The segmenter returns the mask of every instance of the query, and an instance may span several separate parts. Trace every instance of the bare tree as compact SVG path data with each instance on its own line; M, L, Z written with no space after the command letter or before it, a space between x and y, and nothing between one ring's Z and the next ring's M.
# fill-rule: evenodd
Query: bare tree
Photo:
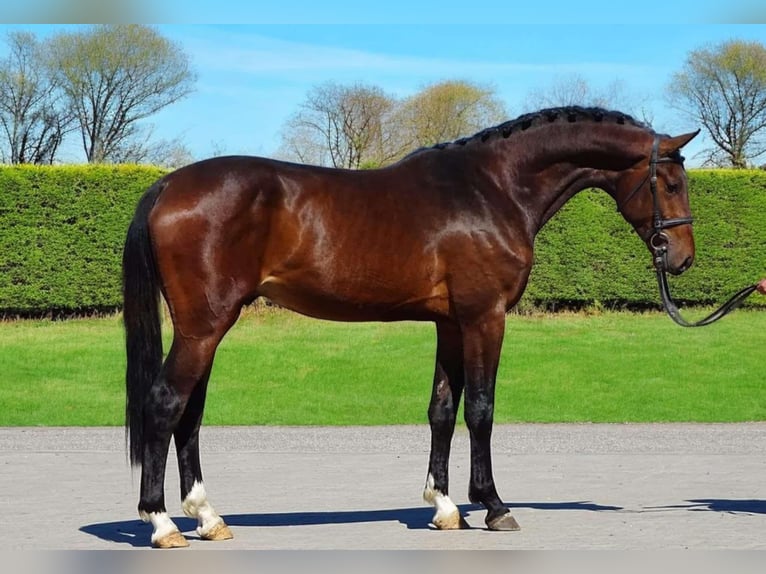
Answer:
M528 93L525 102L525 107L530 110L542 108L569 106L598 107L618 110L632 115L649 124L652 123L653 116L648 105L649 97L628 92L623 81L619 79L615 79L603 88L596 88L579 73L556 77L548 86L535 88Z
M707 150L707 163L715 165L727 165L739 168L747 167L750 161L766 152L766 47L762 43L733 40L714 47L695 50L690 53L682 70L675 74L667 90L668 100L672 106L687 114L690 119L703 125L715 146Z
M277 152L277 156L284 159L302 163L323 166L329 166L333 165L326 140L323 136L322 130L307 122L308 117L299 112L288 119L281 131L281 146Z
M131 137L126 139L114 149L109 159L110 162L117 163L148 164L165 168L175 169L193 162L195 158L189 148L178 138L157 140L153 136L153 131L149 128L131 131Z
M177 138L169 140L162 140L151 145L150 152L146 159L150 164L161 167L172 169L176 169L194 162L196 159L190 149Z
M36 164L52 164L64 137L71 127L74 117L62 104L57 84L50 76L43 62L41 45L32 33L15 31L8 34L7 39L10 49L8 57L0 63L0 126L3 138L7 144L7 153L3 151L4 159L13 164L29 163Z
M139 122L189 94L195 79L187 56L180 47L163 37L153 28L141 25L100 25L78 32L61 34L51 39L48 48L50 69L61 86L78 122L84 151L88 162L118 161L128 155L139 155L143 134Z
M279 155L306 163L354 169L380 165L390 160L388 153L386 122L394 106L394 100L377 87L358 84L349 87L330 82L314 88L308 95L300 110L288 121L282 131L282 146Z

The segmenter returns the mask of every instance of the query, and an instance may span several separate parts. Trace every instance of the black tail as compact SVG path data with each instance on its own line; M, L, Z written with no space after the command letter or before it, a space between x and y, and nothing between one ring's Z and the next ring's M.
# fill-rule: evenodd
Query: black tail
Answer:
M131 465L141 466L144 443L143 430L143 407L145 398L152 383L159 374L162 363L162 347L159 302L160 286L148 225L148 217L164 185L161 180L148 189L140 200L128 230L123 253L123 320L126 333L127 366L126 375L126 437Z

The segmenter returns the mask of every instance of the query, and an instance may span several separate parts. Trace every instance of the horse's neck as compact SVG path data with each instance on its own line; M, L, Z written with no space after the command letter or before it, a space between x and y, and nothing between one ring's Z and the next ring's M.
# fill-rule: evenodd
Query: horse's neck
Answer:
M570 199L580 191L589 188L600 188L612 194L616 180L621 172L635 164L641 157L644 135L639 139L640 145L633 144L638 133L644 131L634 126L628 127L633 132L628 134L620 133L621 127L605 126L605 130L582 125L580 133L570 133L566 130L559 130L549 134L539 133L534 137L520 138L516 141L508 141L506 151L508 170L508 191L517 203L526 207L536 228L531 231L535 233Z
M538 184L533 187L532 194L537 198L533 204L538 206L539 215L536 219L538 228L542 228L548 220L552 217L573 197L582 190L589 188L599 188L609 191L609 187L603 171L592 168L578 167L572 169L568 169L556 177L543 177L547 174L541 174L541 177L537 178Z

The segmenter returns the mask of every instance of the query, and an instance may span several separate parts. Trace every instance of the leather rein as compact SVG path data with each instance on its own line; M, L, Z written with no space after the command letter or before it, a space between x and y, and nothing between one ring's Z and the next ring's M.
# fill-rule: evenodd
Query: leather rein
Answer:
M664 219L659 206L656 169L658 163L683 163L683 158L658 157L660 137L656 134L653 142L648 175L627 197L619 207L620 212L624 206L644 185L649 180L653 203L652 234L648 242L653 254L653 260L662 302L667 314L679 325L685 327L699 327L709 325L720 319L735 309L756 290L757 284L747 286L736 293L718 309L702 319L690 322L683 318L670 293L667 275L667 255L669 239L663 230L682 225L690 225L694 222L692 216Z

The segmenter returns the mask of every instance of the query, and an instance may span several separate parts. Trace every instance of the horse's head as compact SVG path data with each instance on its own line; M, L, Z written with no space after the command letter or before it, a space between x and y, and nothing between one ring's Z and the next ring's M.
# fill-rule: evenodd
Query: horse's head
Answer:
M647 245L655 259L655 264L676 275L682 273L692 265L695 252L691 215L689 206L686 174L680 149L697 135L698 131L674 137L655 135L652 144L645 157L634 167L627 171L617 182L615 194L619 210Z

